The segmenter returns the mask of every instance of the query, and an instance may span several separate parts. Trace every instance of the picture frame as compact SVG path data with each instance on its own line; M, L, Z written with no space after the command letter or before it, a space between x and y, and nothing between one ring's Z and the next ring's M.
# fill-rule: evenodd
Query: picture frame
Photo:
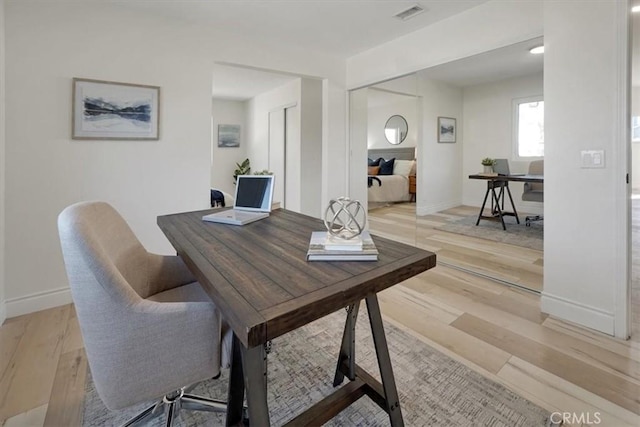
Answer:
M457 128L456 127L456 119L447 117L438 117L437 124L437 143L455 143L456 141Z
M78 78L73 78L72 113L72 139L81 140L159 140L160 96L160 87L146 85Z
M241 126L233 124L218 124L218 147L229 147L234 148L240 146L240 136Z

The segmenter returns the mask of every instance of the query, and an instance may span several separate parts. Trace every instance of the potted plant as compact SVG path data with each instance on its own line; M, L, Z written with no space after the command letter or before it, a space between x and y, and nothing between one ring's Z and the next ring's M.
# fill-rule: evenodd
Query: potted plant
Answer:
M490 158L487 157L487 158L482 159L481 163L484 167L483 173L492 173L493 171L493 166L495 162L494 159Z
M247 157L242 163L236 163L236 167L237 167L234 171L233 177L234 179L234 186L236 183L238 174L239 175L246 175L250 173L251 169L250 165L250 161Z

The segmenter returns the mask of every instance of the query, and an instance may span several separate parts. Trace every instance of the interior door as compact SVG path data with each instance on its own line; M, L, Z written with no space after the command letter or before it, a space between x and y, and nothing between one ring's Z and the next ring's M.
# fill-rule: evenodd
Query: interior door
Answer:
M281 202L281 207L286 208L285 193L286 174L285 165L286 139L285 136L285 109L279 109L269 113L269 170L273 172L275 176L273 202Z
M367 162L368 110L368 88L364 88L350 91L349 96L349 119L350 119L349 132L349 197L354 200L359 200L366 208L368 203L367 186Z
M284 185L284 199L287 209L297 212L301 212L301 184L300 180L301 174L301 158L300 127L300 113L298 105L285 108L285 153L284 157L285 167L285 179L287 179Z

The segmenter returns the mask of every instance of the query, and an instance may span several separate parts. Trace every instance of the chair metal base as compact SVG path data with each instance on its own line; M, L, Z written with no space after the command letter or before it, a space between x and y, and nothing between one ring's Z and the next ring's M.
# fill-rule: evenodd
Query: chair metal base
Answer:
M530 228L532 220L533 221L543 221L544 219L542 215L537 215L533 216L527 216L525 219L525 225Z
M164 396L161 400L150 406L142 412L122 425L122 427L128 427L138 425L142 425L150 419L165 413L166 417L165 427L171 427L180 410L182 409L191 410L226 413L227 407L226 402L189 394L185 392L185 388L181 388L180 390Z

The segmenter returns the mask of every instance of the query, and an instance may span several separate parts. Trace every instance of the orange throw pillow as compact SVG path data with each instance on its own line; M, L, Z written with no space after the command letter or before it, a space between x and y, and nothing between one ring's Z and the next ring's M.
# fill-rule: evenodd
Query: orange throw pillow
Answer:
M369 166L368 169L368 174L369 176L373 176L378 175L378 174L380 167L378 166Z

